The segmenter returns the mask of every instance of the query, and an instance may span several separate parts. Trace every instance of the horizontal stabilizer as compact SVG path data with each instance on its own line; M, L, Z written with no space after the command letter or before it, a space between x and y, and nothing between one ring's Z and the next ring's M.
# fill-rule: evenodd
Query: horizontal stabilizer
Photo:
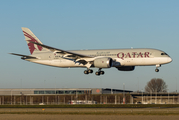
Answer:
M25 55L13 53L8 53L10 54L18 56L22 56L22 59L38 59L36 57Z

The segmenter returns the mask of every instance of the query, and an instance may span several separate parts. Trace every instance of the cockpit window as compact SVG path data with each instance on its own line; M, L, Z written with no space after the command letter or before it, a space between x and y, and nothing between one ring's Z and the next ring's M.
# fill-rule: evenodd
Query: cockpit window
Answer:
M161 53L161 55L169 55L166 53Z

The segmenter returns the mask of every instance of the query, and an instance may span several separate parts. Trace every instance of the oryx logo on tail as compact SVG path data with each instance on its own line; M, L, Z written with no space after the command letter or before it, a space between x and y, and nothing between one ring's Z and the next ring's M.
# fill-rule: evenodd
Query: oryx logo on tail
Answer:
M40 43L36 40L36 39L27 33L28 32L23 31L24 35L25 36L29 38L31 40L27 40L30 41L28 44L29 49L31 54L33 54L34 50L36 49L36 50L38 49L34 46L36 45L30 42ZM37 45L39 51L41 51L43 48L41 46Z

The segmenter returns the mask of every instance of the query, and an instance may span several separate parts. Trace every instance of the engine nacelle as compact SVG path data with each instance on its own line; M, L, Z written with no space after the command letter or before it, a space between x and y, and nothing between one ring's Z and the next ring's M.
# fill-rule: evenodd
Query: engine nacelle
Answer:
M94 66L98 68L110 68L112 65L113 60L111 58L107 57L102 57L104 58L98 58L94 60Z
M122 66L120 67L116 67L118 70L123 71L133 71L135 68L135 66Z

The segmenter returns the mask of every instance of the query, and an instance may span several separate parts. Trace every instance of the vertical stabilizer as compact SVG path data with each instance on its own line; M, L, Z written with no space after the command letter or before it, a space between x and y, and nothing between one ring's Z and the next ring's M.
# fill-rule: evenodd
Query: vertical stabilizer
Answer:
M42 44L42 42L34 35L30 29L23 27L22 26L22 30L25 37L25 39L29 48L31 54L39 53L40 52L45 51L49 51L49 50L38 45L36 45L32 43L30 43L32 42L38 43ZM32 41L30 42L28 42L30 41Z

